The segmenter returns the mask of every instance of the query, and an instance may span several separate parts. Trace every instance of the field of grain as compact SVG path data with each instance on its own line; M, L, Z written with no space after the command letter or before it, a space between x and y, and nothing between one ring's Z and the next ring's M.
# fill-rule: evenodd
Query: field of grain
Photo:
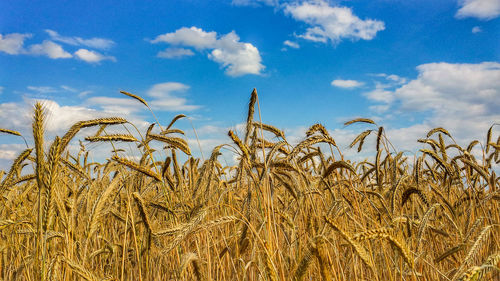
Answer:
M179 154L192 155L183 132L175 128L175 122L184 116L179 114L167 125L168 121L154 123L144 132L134 133L134 126L121 117L114 117L81 121L75 124L61 137L49 140L44 137L45 113L42 103L34 105L32 146L20 153L9 170L0 172L0 280L329 280L499 280L500 252L500 181L493 165L500 163L500 138L492 139L496 127L492 126L483 140L473 141L466 147L460 147L445 128L435 128L420 140L422 150L414 157L395 150L383 130L370 119L355 119L345 124L365 123L370 129L360 133L352 142L351 148L366 151L365 140L376 145L370 161L356 162L346 159L334 139L321 124L312 125L300 143L291 146L281 130L260 122L255 89L250 98L245 133L228 132L228 144L216 147L207 160L191 157L183 164ZM102 163L90 162L85 144L107 142L113 149ZM218 159L222 148L234 149L239 159L234 166L223 165ZM129 158L127 152L114 146L127 141L141 156ZM80 152L70 153L68 147L78 139L82 139ZM123 92L142 106L150 107L141 97ZM23 137L13 128L1 128L0 133ZM84 128L93 130L91 135L76 135ZM472 149L481 149L480 158Z

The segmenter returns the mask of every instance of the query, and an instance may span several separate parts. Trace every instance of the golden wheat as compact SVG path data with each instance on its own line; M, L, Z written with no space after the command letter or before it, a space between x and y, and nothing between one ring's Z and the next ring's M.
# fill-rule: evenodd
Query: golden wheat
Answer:
M381 126L370 119L360 118L345 122L346 126L357 123L368 125L350 142L350 147L368 155L367 161L355 161L342 152L327 128L319 123L310 126L302 141L294 145L288 143L282 130L253 119L259 97L254 89L249 102L244 135L240 137L233 131L228 132L227 144L214 147L209 160L193 156L183 131L173 126L186 115L179 114L161 127L158 120L138 135L146 137L137 139L128 130L125 119L119 117L103 118L77 122L60 138L46 139L44 105L36 103L33 114L33 145L20 152L6 171L0 171L0 280L118 280L122 281L141 280L415 280L429 281L472 280L499 280L500 221L498 165L500 161L500 138L495 126L490 127L483 142L476 139L464 148L457 144L446 129L438 127L419 140L420 152L412 157L395 150ZM96 126L96 133L81 138L91 142L110 142L109 155L96 155L92 147L76 137L81 129ZM225 146L241 157L234 163L225 163L221 155ZM0 128L2 135L22 136L20 132ZM136 143L126 149L114 146L119 141ZM148 103L137 95L121 92L149 107ZM376 133L372 147L363 147L366 139ZM122 124L123 131L106 132L108 127ZM67 149L71 141L80 141L79 150ZM162 151L155 142L166 146ZM323 152L324 147L331 147L328 153Z

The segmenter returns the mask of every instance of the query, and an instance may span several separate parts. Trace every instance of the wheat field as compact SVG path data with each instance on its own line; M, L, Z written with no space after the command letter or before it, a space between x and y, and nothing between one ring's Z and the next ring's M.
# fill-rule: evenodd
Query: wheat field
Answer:
M495 125L489 129L484 140L474 140L466 147L460 147L445 128L435 128L420 140L421 150L414 157L395 150L382 127L370 119L360 118L344 124L364 123L369 129L360 133L351 143L352 148L366 152L368 144L374 143L372 161L353 161L346 158L332 136L321 124L312 125L300 143L292 146L281 129L260 122L257 93L254 89L251 95L244 134L228 131L228 144L217 146L206 160L193 157L183 132L175 127L176 121L186 116L178 115L165 125L157 121L142 132L120 116L76 122L63 136L49 140L45 138L46 112L42 103L35 104L32 123L33 145L19 154L8 171L0 171L0 280L301 280L500 280L500 238L499 179L493 167L500 162L500 138L494 139ZM110 150L106 161L92 163L86 143L109 143ZM233 166L218 160L222 149L233 149L238 159ZM115 148L118 143L128 143L140 157L130 157L128 151ZM149 107L148 102L133 93L121 92L137 101L137 106ZM23 137L13 128L1 128L0 133ZM81 139L80 149L72 153L68 147ZM92 134L82 136L81 129ZM471 153L478 148L482 153Z

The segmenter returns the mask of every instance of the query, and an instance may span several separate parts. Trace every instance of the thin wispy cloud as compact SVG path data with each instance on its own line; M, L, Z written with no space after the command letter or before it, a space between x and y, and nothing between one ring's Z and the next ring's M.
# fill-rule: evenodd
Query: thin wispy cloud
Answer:
M237 6L251 6L256 7L264 5L271 6L278 6L280 1L278 0L232 0L231 4Z
M77 92L79 91L71 87L65 85L61 85L60 88L66 91L73 92Z
M27 89L31 91L34 91L38 93L45 94L50 93L54 93L58 91L59 90L53 87L47 86L27 86Z
M283 45L287 46L291 48L297 49L301 47L300 46L297 42L294 42L289 40L285 40L283 43Z
M86 46L91 48L100 49L108 49L114 46L115 42L112 40L104 38L98 38L96 37L88 39L84 39L80 37L72 36L63 36L54 30L46 29L45 32L50 36L53 41L64 43L69 45L78 46Z

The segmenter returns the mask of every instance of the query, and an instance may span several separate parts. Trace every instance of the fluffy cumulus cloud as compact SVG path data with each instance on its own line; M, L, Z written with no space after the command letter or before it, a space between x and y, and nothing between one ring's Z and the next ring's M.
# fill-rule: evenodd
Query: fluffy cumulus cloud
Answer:
M96 118L100 116L104 116L104 113L93 109L82 106L63 106L52 100L36 100L42 102L46 110L47 116L46 128L48 132L55 133L60 133L68 128L77 121ZM32 106L36 101L26 97L22 102L14 103L4 103L0 104L0 119L5 121L4 126L8 128L12 128L23 132L29 132L32 119ZM16 118L12 118L12 116L16 116Z
M482 62L484 63L472 64L430 63L417 66L419 74L417 78L409 81L393 89L389 89L380 86L374 90L364 94L367 98L377 103L383 111L391 109L392 113L401 114L420 115L423 121L401 131L408 132L413 128L422 131L435 127L443 127L458 134L457 138L471 140L475 138L482 138L489 127L494 123L500 121L500 79L500 63L494 62Z
M29 34L11 33L12 34L8 34L4 35L0 34L0 52L3 52L12 55L16 55L24 52L24 47L23 49L24 41L24 40L31 37L33 35Z
M160 51L157 55L158 57L163 58L171 59L176 58L180 58L188 56L193 56L194 54L194 52L192 50L183 48L168 48L163 51Z
M96 37L88 39L84 39L80 37L72 37L62 36L55 31L49 29L45 29L46 33L50 36L53 41L64 43L69 45L78 46L86 46L91 48L102 49L108 49L113 46L115 42L109 39L101 38L96 38Z
M459 2L460 8L457 12L455 16L458 18L465 18L472 17L484 20L489 20L500 16L500 0L460 0Z
M44 56L53 59L59 59L76 58L91 64L99 63L101 61L106 60L117 61L113 56L106 56L96 51L80 48L73 54L64 50L63 46L54 42L54 41L74 46L82 45L100 49L107 49L114 45L114 41L107 39L99 38L83 39L79 37L65 37L60 35L56 32L51 30L46 30L52 40L45 40L38 44L33 44L29 46L25 47L24 42L27 38L31 38L32 34L27 34L13 33L4 35L0 34L0 51L12 55L21 55Z
M88 63L98 63L104 60L116 61L116 58L112 56L107 56L103 55L100 53L95 51L84 49L79 49L74 53L77 58L84 61Z
M12 33L4 35L0 34L0 52L6 53L10 55L18 55L22 54L27 55L37 55L46 56L53 59L67 58L71 58L72 55L64 50L61 45L49 40L45 40L39 44L34 44L26 48L24 46L24 42L27 38L31 38L33 36L29 34Z
M224 35L219 35L215 32L206 32L200 28L194 27L189 28L184 27L173 32L157 36L151 43L167 43L174 46L181 46L190 47L200 51L209 50L208 58L220 64L225 70L226 74L233 76L239 76L247 74L259 74L263 71L264 67L261 63L261 57L257 48L250 43L240 42L239 36L233 31ZM162 51L157 55L162 57Z
M359 87L363 85L364 85L364 83L359 81L353 80L348 80L336 79L331 82L332 87L333 86L343 88L347 88L347 89Z
M161 35L157 36L154 40L150 41L153 43L165 42L174 45L182 45L192 47L200 50L212 48L214 47L217 41L217 32L204 32L201 28L193 27L190 28L184 27L179 29L174 32Z
M351 8L339 6L331 6L327 1L321 0L316 1L311 1L295 2L284 5L284 12L293 18L298 21L304 22L309 25L304 34L297 35L301 38L312 41L325 43L329 41L336 44L344 39L359 40L370 40L374 38L378 32L385 29L385 25L383 21L368 19L362 20L352 12Z
M49 40L44 40L41 44L37 44L31 45L29 49L29 53L35 55L43 55L53 59L67 58L71 58L73 56L72 55L64 50L61 45L55 43Z

